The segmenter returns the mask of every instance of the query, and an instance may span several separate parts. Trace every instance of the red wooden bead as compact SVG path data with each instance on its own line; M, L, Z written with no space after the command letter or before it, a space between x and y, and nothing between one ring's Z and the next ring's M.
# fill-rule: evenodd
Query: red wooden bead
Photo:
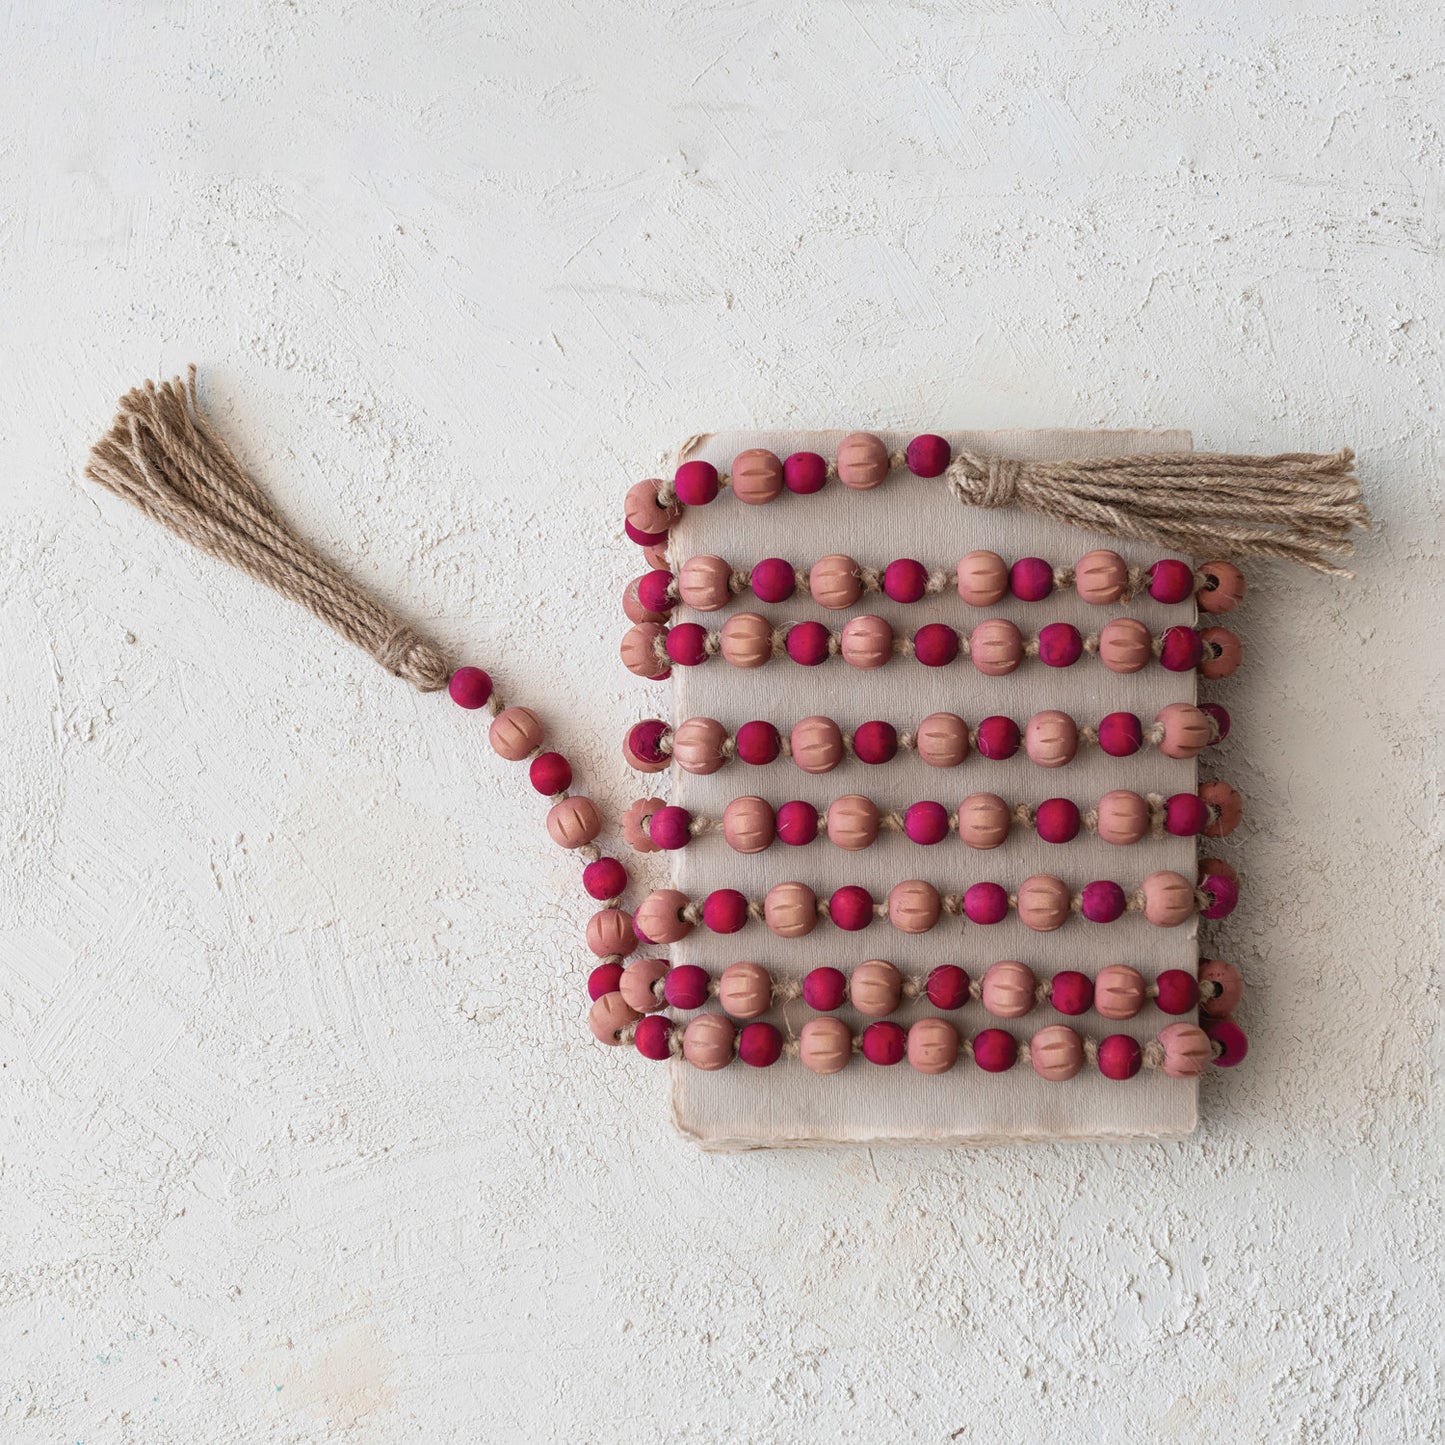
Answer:
M738 729L735 740L735 752L738 759L751 765L762 766L772 763L780 755L781 747L780 736L776 727L766 721L757 720L745 723Z
M669 1041L673 1026L673 1021L661 1014L651 1014L638 1021L634 1028L634 1043L639 1053L647 1059L657 1061L667 1060L670 1053Z
M595 967L589 975L587 986L589 998L594 1002L605 995L617 991L623 971L622 965L618 963L602 963Z
M1221 742L1228 736L1231 726L1231 719L1227 710L1221 705L1214 703L1201 703L1198 709L1214 722L1217 735L1213 741Z
M914 647L916 660L927 667L939 667L951 664L958 656L960 645L958 634L953 628L941 623L930 623L919 629L914 638Z
M804 1002L811 1008L820 1012L830 1012L843 1004L847 995L847 979L841 970L830 966L821 966L811 970L805 975L802 986Z
M975 924L990 925L1000 923L1007 917L1009 905L1007 891L998 883L980 882L972 885L965 891L963 907L966 917Z
M765 1022L748 1023L741 1031L738 1040L738 1059L751 1067L761 1068L771 1066L780 1058L782 1051L782 1037L777 1027Z
M1014 756L1020 747L1022 735L1018 726L1012 719L1002 716L990 716L980 722L975 731L975 742L979 752L985 757L992 760L1005 760Z
M920 434L911 440L906 449L906 465L913 475L922 478L934 478L942 475L952 460L951 446L947 440L935 434Z
M896 729L889 722L876 720L863 723L857 728L853 736L854 753L859 761L873 765L880 765L891 761L896 755L898 746Z
M670 851L684 847L691 840L690 827L692 816L687 810L676 806L665 806L652 814L648 824L649 837L657 848Z
M936 1009L953 1010L963 1007L970 999L970 981L967 972L957 965L945 964L934 967L927 977L926 994L929 1001Z
M1208 809L1206 803L1195 793L1180 793L1170 796L1165 803L1165 829L1170 835L1183 837L1200 835L1208 822Z
M1081 821L1078 807L1069 799L1056 798L1043 801L1036 810L1035 823L1037 834L1043 841L1055 844L1067 843L1076 838L1080 830Z
M979 1068L991 1073L1002 1073L1013 1067L1018 1055L1018 1045L1013 1036L1003 1029L990 1028L982 1031L973 1038L974 1059Z
M1086 974L1072 970L1066 970L1053 975L1050 987L1050 1004L1059 1012L1068 1016L1077 1016L1087 1011L1093 1004L1093 982Z
M790 492L801 495L813 494L822 489L827 479L827 463L821 455L810 452L799 452L791 455L784 461L783 468L784 484Z
M781 558L769 558L758 563L751 569L750 582L754 594L763 602L780 603L792 597L796 589L796 579L794 569L790 563Z
M1174 604L1183 602L1192 595L1194 588L1193 572L1186 562L1176 559L1164 559L1157 562L1148 570L1148 589L1150 597L1162 603Z
M668 766L671 756L660 748L661 739L668 733L667 723L652 718L635 725L627 733L623 750L626 761L636 770L648 773L663 771Z
M707 631L702 625L695 623L684 623L672 627L666 631L665 642L667 654L675 664L686 666L697 666L707 661Z
M1045 665L1056 668L1066 668L1078 661L1083 652L1083 639L1077 628L1068 623L1051 623L1042 628L1038 636L1039 658Z
M930 846L943 841L949 834L949 820L947 811L941 804L931 801L921 801L913 804L907 809L904 819L905 834L916 844Z
M448 684L449 695L455 704L469 710L475 710L484 706L491 696L493 685L490 676L483 670L477 667L465 666L453 673Z
M1124 914L1127 902L1123 889L1118 883L1107 880L1095 880L1085 885L1081 892L1081 911L1084 918L1090 921L1104 923L1114 922Z
M638 577L627 584L624 590L622 599L623 611L629 621L638 624L649 622L659 624L667 621L671 611L671 602L667 603L662 610L654 611L644 606L639 597L639 587L643 579Z
M674 604L668 593L674 579L672 572L657 568L638 579L637 588L637 596L643 607L656 614L665 614L671 611Z
M651 548L665 543L668 539L667 531L657 532L651 532L645 531L638 527L630 520L624 520L624 531L627 537L635 544L644 548Z
M822 623L815 621L805 621L792 624L787 630L785 645L788 655L795 663L806 666L816 666L826 661L829 655L829 631Z
M573 780L573 770L565 756L557 752L548 752L540 755L532 761L529 770L529 779L533 787L538 793L547 796L564 792L570 787Z
M703 915L704 924L712 933L729 934L739 931L748 920L748 904L745 895L735 889L717 889L708 894L704 902Z
M806 846L817 838L819 816L816 808L807 802L795 800L781 805L776 811L776 838L787 846Z
M1204 1031L1210 1040L1222 1048L1222 1052L1213 1059L1218 1067L1234 1067L1244 1060L1248 1051L1248 1039L1244 1032L1232 1018L1212 1019L1204 1024Z
M590 897L599 901L619 897L626 889L629 880L626 869L616 858L602 857L588 864L583 871L583 887Z
M1224 918L1232 913L1238 902L1239 890L1237 881L1217 874L1208 874L1201 880L1199 887L1208 897L1209 901L1200 911L1203 918L1213 920Z
M889 563L885 570L882 582L884 593L894 601L909 604L919 601L926 593L928 572L921 562L911 559L899 559Z
M1102 751L1113 757L1131 756L1141 750L1143 739L1142 721L1134 714L1127 712L1114 712L1102 719L1097 729L1099 744Z
M1010 587L1014 596L1024 601L1037 601L1045 599L1051 594L1054 584L1053 568L1046 560L1035 557L1028 557L1015 560L1010 571Z
M1197 981L1191 973L1181 969L1169 969L1160 973L1156 980L1158 1008L1163 1012L1172 1015L1184 1014L1198 1006L1199 992Z
M706 1003L709 992L709 978L706 970L697 965L689 964L672 968L664 978L664 998L669 1006L686 1011L700 1008Z
M869 1062L882 1066L896 1065L904 1058L906 1051L906 1034L904 1029L895 1022L884 1020L869 1025L863 1032L860 1050Z
M682 464L677 470L674 477L674 489L680 502L689 506L704 505L711 502L717 496L719 487L719 475L716 468L706 461L694 460Z
M1167 629L1163 636L1159 663L1167 670L1177 672L1193 670L1199 663L1203 655L1203 643L1198 632L1192 627L1177 626Z
M829 901L829 916L834 924L845 931L858 931L868 926L874 919L874 901L867 889L856 885L848 885L835 890Z
M1097 1057L1099 1070L1107 1078L1114 1080L1126 1080L1138 1075L1142 1064L1142 1048L1135 1039L1125 1034L1116 1034L1104 1038L1099 1044Z

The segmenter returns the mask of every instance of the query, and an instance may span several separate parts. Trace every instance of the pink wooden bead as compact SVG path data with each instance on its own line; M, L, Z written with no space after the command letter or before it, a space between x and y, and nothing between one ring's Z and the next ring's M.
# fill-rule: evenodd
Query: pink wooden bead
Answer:
M829 1012L841 1006L847 997L848 980L841 970L830 966L820 966L809 971L804 978L802 988L803 999L807 1006L821 1012Z
M1111 964L1100 970L1094 981L1094 1004L1097 1011L1103 1018L1113 1021L1122 1021L1134 1018L1143 1008L1147 995L1146 984L1141 974L1129 965Z
M975 924L986 926L1000 923L1007 917L1009 906L1008 892L998 883L981 882L971 885L966 891L964 897L964 912L969 921Z
M817 715L800 720L791 730L790 739L791 756L796 765L805 772L814 775L825 774L838 766L844 755L842 736L837 724L828 718Z
M1048 709L1039 712L1030 717L1024 732L1024 745L1028 758L1037 765L1046 768L1056 768L1069 764L1077 754L1078 742L1078 727L1072 716L1060 710Z
M682 770L697 776L711 775L720 769L726 761L724 746L727 740L727 731L723 724L713 718L696 717L685 720L677 726L672 738L672 756Z
M590 951L599 958L615 955L627 956L633 952L637 941L632 926L631 915L623 909L611 908L597 911L589 920L586 929L586 942Z
M1122 557L1112 550L1096 550L1088 553L1077 561L1075 572L1075 587L1080 599L1091 605L1110 605L1120 600L1128 586L1128 568Z
M859 851L872 845L877 839L879 828L879 814L876 806L869 798L856 794L848 794L835 799L829 806L827 814L827 834L830 841L844 851Z
M1081 817L1078 807L1068 798L1051 798L1040 803L1035 811L1035 829L1039 838L1047 843L1059 845L1073 841L1078 836L1081 826Z
M475 710L484 706L492 694L492 679L483 669L469 666L457 669L449 679L448 690L451 700L464 709Z
M947 1010L955 1010L964 1006L970 999L970 981L967 972L958 965L944 964L933 968L928 975L926 983L926 997L934 1007Z
M984 974L981 987L981 1000L985 1009L993 1016L1004 1019L1020 1018L1031 1011L1036 1001L1035 993L1037 981L1033 971L1024 964L1016 961L1003 961L992 964Z
M902 997L902 975L892 963L879 960L870 960L856 966L849 981L849 998L854 1008L866 1017L877 1018L889 1015L899 1007Z
M884 572L882 583L884 593L892 600L907 604L915 603L924 597L927 589L928 569L915 559L896 559L888 564Z
M1206 581L1196 594L1200 610L1210 614L1221 614L1232 610L1243 601L1245 594L1245 578L1238 568L1227 562L1214 561L1203 564L1201 571Z
M1242 817L1242 800L1240 795L1230 784L1220 781L1210 781L1200 787L1198 796L1206 807L1217 810L1217 814L1211 821L1207 821L1202 831L1203 836L1214 839L1229 836L1237 827Z
M1023 659L1023 638L1017 626L1004 618L989 618L976 625L970 635L970 657L976 669L984 675L995 677L1008 675L1017 669Z
M602 857L588 864L583 870L583 887L590 897L599 901L619 897L625 890L629 881L626 869L616 858Z
M649 893L634 912L634 928L642 938L653 944L666 944L681 940L692 932L693 925L681 917L682 910L688 906L690 900L678 890L662 889Z
M1031 1066L1039 1077L1050 1082L1066 1081L1076 1076L1082 1069L1085 1057L1082 1041L1078 1033L1067 1025L1056 1024L1044 1027L1034 1034L1030 1042L1029 1053Z
M950 828L948 810L935 801L919 801L909 806L904 816L904 831L909 840L920 846L934 846L948 838Z
M780 1031L770 1023L756 1022L745 1026L738 1035L737 1056L740 1062L755 1068L769 1067L781 1057L783 1041Z
M834 925L845 931L859 931L871 924L874 918L874 901L868 890L858 885L846 885L835 890L829 898L828 909L830 918Z
M992 606L1001 600L1008 591L1010 575L1009 569L1002 557L991 551L972 551L959 560L957 571L957 590L962 602L975 607Z
M624 508L625 519L637 532L654 536L665 535L676 520L679 512L676 506L663 507L658 501L658 493L663 484L660 480L644 480L633 485L626 494Z
M898 883L890 891L887 902L889 920L894 927L907 934L923 934L937 925L941 911L941 897L933 885L923 880L906 880Z
M604 962L595 967L589 975L587 986L588 998L594 1002L606 994L616 992L620 983L622 968L621 964L614 962Z
M1097 806L1097 834L1102 841L1115 846L1128 846L1138 842L1148 835L1151 823L1148 803L1141 795L1128 790L1114 790L1103 796Z
M948 1072L957 1062L960 1046L958 1031L948 1020L936 1017L925 1017L914 1022L908 1030L906 1045L908 1063L916 1072L926 1075L936 1075Z
M730 583L732 569L727 561L715 555L700 555L686 559L678 572L678 590L681 600L688 606L702 612L716 611L726 606L732 598Z
M635 852L652 853L659 850L650 835L650 820L653 814L660 810L665 804L663 799L653 797L635 800L625 812L621 824L621 830L625 841Z
M720 634L720 646L723 657L732 666L742 669L752 669L762 666L770 660L773 654L773 628L767 619L756 613L738 613L728 618L723 624Z
M855 755L859 761L871 765L879 765L891 761L896 755L898 747L897 731L889 722L878 720L862 723L854 732L852 741Z
M1218 1046L1221 1052L1212 1060L1217 1067L1234 1067L1243 1061L1248 1051L1248 1039L1244 1032L1232 1018L1211 1019L1204 1026L1204 1030L1212 1045Z
M647 545L642 547L642 556L645 563L649 568L658 569L667 569L670 565L667 545L665 540L658 545Z
M660 745L668 733L667 725L660 720L650 719L634 725L625 736L622 750L625 761L635 770L649 774L666 770L670 761L670 753L664 751Z
M732 1017L747 1020L759 1017L770 1008L772 1000L772 977L766 968L756 962L738 962L728 965L722 972L718 981L718 1001L721 1008Z
M1050 1003L1055 1010L1068 1016L1076 1016L1082 1014L1092 1007L1094 987L1093 982L1086 974L1073 970L1065 970L1053 975L1050 986Z
M756 448L743 451L734 457L731 468L732 489L739 501L749 505L765 505L780 496L783 489L783 464L775 454L766 449Z
M951 445L946 439L935 434L920 434L911 440L906 449L906 464L913 475L922 478L932 478L940 476L947 470L952 458Z
M1099 1043L1097 1056L1099 1071L1110 1080L1121 1081L1136 1077L1142 1065L1142 1050L1137 1040L1126 1034L1109 1035Z
M1161 927L1177 927L1193 916L1195 909L1194 888L1190 881L1178 873L1168 870L1162 870L1146 876L1141 886L1144 899L1144 915L1151 924Z
M915 741L916 750L921 760L927 765L938 768L949 768L960 765L969 753L969 729L964 720L953 713L940 712L928 715L919 723Z
M1181 702L1167 705L1156 716L1156 721L1164 728L1164 736L1159 745L1161 752L1167 757L1182 760L1194 759L1209 743L1210 732L1208 719L1200 709L1190 704Z
M640 1014L653 1013L665 1007L665 999L656 985L665 978L669 970L669 962L659 959L638 959L624 969L619 988L627 1005Z
M1100 632L1098 653L1100 660L1106 669L1117 674L1131 674L1139 672L1150 662L1152 655L1152 637L1147 627L1136 619L1118 618L1106 623Z
M1201 1011L1209 1017L1221 1017L1231 1014L1238 1006L1243 996L1243 980L1238 970L1231 964L1218 960L1205 960L1200 964L1199 977L1201 984L1208 983L1217 986L1219 992L1210 997L1205 997L1205 991L1201 989Z
M1176 604L1185 601L1194 591L1193 571L1186 562L1173 558L1156 561L1147 573L1148 593L1154 600L1167 604Z
M975 733L975 740L981 756L995 761L1006 760L1016 755L1020 745L1022 735L1017 725L1011 718L1004 716L991 716L985 718L979 723Z
M1024 601L1038 601L1047 598L1053 590L1054 584L1053 568L1046 560L1035 557L1026 557L1015 560L1010 570L1010 589L1015 597Z
M674 851L687 845L691 840L692 815L686 810L675 806L665 806L652 814L648 823L649 837L659 850Z
M741 854L755 854L766 850L773 843L775 836L774 809L763 799L754 795L733 798L725 807L722 817L724 838L732 850Z
M490 746L499 756L510 761L521 761L541 745L544 727L535 714L525 707L514 706L504 709L491 723L489 731Z
M722 888L710 891L706 897L703 906L703 924L711 933L730 934L740 931L749 920L749 904L746 896L736 889Z
M656 611L646 607L638 592L644 578L636 578L628 583L623 592L623 612L630 622L638 624L645 623L659 624L665 622L671 610L670 605Z
M1216 680L1232 676L1242 661L1242 646L1238 637L1233 633L1221 627L1207 627L1198 635L1204 645L1205 656L1199 667L1200 674L1207 679Z
M812 889L801 882L791 881L778 884L769 890L764 899L764 916L767 927L777 936L785 938L798 938L811 933L816 926L818 918L817 898Z
M1161 1066L1163 1074L1173 1078L1198 1078L1214 1059L1209 1037L1197 1025L1176 1022L1159 1031L1158 1041L1165 1052Z
M589 1013L589 1024L594 1035L599 1041L610 1046L620 1044L619 1032L636 1022L640 1015L627 1004L620 992L606 993L593 1003Z
M677 468L674 477L674 490L679 500L686 506L706 505L715 499L718 494L720 479L716 467L707 461L693 460L684 463Z
M703 1013L689 1021L683 1032L683 1056L689 1063L703 1071L717 1071L731 1063L734 1055L735 1026L726 1016L716 1013Z
M1017 1059L1018 1049L1016 1040L1004 1029L990 1028L982 1031L973 1038L974 1061L979 1068L989 1073L1000 1073L1012 1068Z
M810 1019L804 1023L799 1033L799 1061L814 1074L829 1075L839 1072L850 1062L853 1052L853 1037L850 1029L842 1020L832 1017Z
M1195 1009L1200 1001L1198 984L1193 974L1183 969L1168 969L1159 973L1155 981L1156 1003L1161 1012L1171 1015L1180 1015Z
M848 435L840 442L837 454L837 472L839 480L844 486L854 490L870 490L885 480L890 468L890 457L885 443L876 435L866 432L856 432Z
M682 965L672 968L666 975L664 986L664 995L668 1005L679 1010L689 1011L702 1007L709 997L710 981L706 970L697 965Z
M649 680L659 680L670 671L667 658L659 659L657 655L659 642L665 644L667 629L656 623L642 623L633 626L624 634L620 646L620 655L625 667L634 675Z
M1018 889L1017 906L1019 919L1027 927L1034 931L1044 932L1057 930L1068 919L1070 912L1070 894L1068 886L1059 878L1049 875L1036 875L1024 880Z
M958 815L958 828L960 840L970 848L986 850L998 847L1006 840L1012 825L1012 812L1005 800L993 793L977 793L967 796L960 805Z
M761 601L768 603L781 603L792 597L796 589L796 575L793 566L783 558L766 558L754 565L748 577L754 594Z
M861 1053L871 1063L881 1066L892 1066L900 1062L906 1054L906 1034L902 1027L894 1022L885 1020L871 1024L864 1030L861 1041Z
M831 610L844 610L856 604L862 595L861 567L853 558L843 554L831 554L816 561L809 572L809 589L812 599L820 605Z
M674 1025L671 1019L655 1014L640 1019L634 1029L634 1044L639 1054L650 1060L661 1061L668 1059L671 1054L670 1038Z
M850 619L844 626L841 636L841 654L849 665L862 670L872 670L882 667L892 658L894 638L892 626L884 619L874 615L863 615Z
M571 850L593 841L601 829L602 821L599 811L593 801L583 796L573 796L560 801L551 808L546 817L546 828L553 841L562 848Z

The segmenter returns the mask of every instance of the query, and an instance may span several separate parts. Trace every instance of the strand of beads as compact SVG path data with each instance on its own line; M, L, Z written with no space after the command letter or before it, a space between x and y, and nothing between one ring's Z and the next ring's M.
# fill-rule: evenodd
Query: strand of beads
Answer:
M1189 760L1228 736L1231 717L1221 705L1173 703L1160 710L1150 725L1131 712L1110 713L1095 726L1081 725L1065 711L1045 710L1031 716L1023 727L1006 715L989 716L972 729L961 716L945 712L928 715L911 731L874 719L846 732L833 720L819 715L801 719L785 733L766 720L750 721L731 733L719 720L701 717L686 719L673 730L661 720L649 719L631 727L623 744L624 757L635 770L649 774L663 771L674 761L684 772L708 776L734 760L761 767L786 757L807 774L825 775L850 757L874 766L891 762L901 753L915 753L926 765L941 769L957 767L974 755L992 761L1006 761L1023 749L1030 761L1043 768L1058 768L1072 761L1081 748L1096 747L1113 758L1132 756L1148 745L1172 759Z

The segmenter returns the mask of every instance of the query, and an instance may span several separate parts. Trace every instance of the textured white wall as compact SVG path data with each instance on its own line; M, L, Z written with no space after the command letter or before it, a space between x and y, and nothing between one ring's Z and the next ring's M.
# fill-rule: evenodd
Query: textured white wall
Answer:
M6 7L0 104L0 657L0 1438L24 1442L1055 1439L1417 1441L1440 1433L1438 1012L1442 191L1445 25L1433 0L1007 4L497 0L497 4L40 0ZM631 549L617 540L621 491L682 436L707 425L1188 425L1206 449L1356 448L1380 522L1351 586L1254 567L1228 764L1251 806L1239 848L1249 892L1221 938L1248 975L1249 1064L1209 1083L1200 1137L1176 1146L706 1158L669 1133L665 1073L595 1047L581 1018L583 900L515 778L487 754L476 719L409 693L297 611L177 544L75 479L121 388L196 358L214 410L299 526L543 712L612 810L634 795L616 740L647 703L613 658Z

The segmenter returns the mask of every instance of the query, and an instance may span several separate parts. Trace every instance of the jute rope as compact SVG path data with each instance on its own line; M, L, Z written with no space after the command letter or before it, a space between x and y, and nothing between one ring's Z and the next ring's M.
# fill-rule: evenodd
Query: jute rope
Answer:
M445 688L452 670L444 654L290 530L223 440L206 421L197 406L194 365L184 382L178 377L158 386L151 381L123 397L112 429L93 449L84 474L197 548L244 571L287 598L298 602L393 673L424 692Z

